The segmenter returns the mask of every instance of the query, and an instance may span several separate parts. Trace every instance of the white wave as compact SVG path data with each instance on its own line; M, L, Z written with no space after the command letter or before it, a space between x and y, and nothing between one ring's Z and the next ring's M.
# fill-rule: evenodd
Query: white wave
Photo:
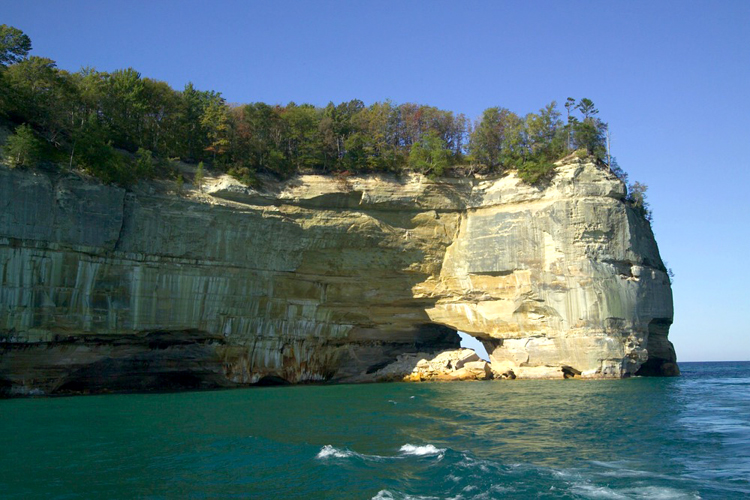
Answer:
M623 494L618 493L608 487L585 484L577 484L572 487L573 492L586 498L595 499L616 499L618 500L623 499L627 500L629 497Z
M376 455L368 455L359 453L345 448L343 449L337 448L331 445L324 445L316 456L317 459L344 458L350 458L354 457L363 461L380 462L388 459L390 457L384 457Z
M443 454L447 449L440 449L430 444L425 445L421 446L417 446L410 444L406 444L401 447L399 451L406 455L422 456L431 455L436 455Z
M387 490L382 490L378 492L376 496L372 497L372 499L370 500L390 500L394 499L394 497L392 493Z
M372 500L439 500L438 497L428 496L415 496L406 494L398 493L395 494L387 490L380 490L376 496L372 497Z
M632 498L654 500L700 500L701 497L697 494L693 492L687 492L668 487L648 486L649 487L627 489L629 490L622 490Z
M324 459L332 457L335 458L346 458L359 455L357 453L349 450L336 448L330 445L324 445L321 449L315 458Z
M700 500L701 497L694 493L677 490L672 488L664 487L651 486L639 488L632 488L616 490L603 486L599 486L588 484L575 484L571 489L573 493L576 493L586 498L595 499L616 499L614 500L629 499L658 500Z

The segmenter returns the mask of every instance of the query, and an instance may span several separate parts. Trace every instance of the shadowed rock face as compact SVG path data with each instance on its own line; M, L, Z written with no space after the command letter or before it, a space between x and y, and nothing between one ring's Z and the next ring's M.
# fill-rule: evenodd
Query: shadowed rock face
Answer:
M449 179L433 183L418 175L402 179L353 176L345 181L319 176L302 176L255 192L226 177L210 180L205 192L176 197L166 184L153 183L130 193L71 175L55 176L0 168L0 393L7 395L71 392L195 388L284 382L376 380L378 372L403 354L441 351L458 347L457 329L474 335L488 347L494 372L514 378L545 376L621 377L637 374L676 374L675 354L667 335L672 319L671 287L649 225L623 202L624 186L605 169L577 160L560 165L555 179L544 190L523 185L512 175L492 180Z

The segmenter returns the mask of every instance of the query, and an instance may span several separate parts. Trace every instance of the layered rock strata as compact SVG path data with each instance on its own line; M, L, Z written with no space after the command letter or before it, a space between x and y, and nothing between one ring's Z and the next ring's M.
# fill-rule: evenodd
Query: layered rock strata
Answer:
M489 351L493 370L499 377L624 377L637 374L676 374L675 353L667 337L673 314L670 284L648 222L624 202L625 188L609 171L586 160L570 160L558 166L554 179L545 188L524 185L513 175L492 179L444 179L434 182L417 175L401 178L368 176L339 179L310 175L252 190L227 177L210 180L203 193L192 190L177 196L169 183L151 183L129 192L72 175L0 169L0 392L6 395L228 386L262 383L321 381L371 381L399 356L458 348L457 329L479 338Z

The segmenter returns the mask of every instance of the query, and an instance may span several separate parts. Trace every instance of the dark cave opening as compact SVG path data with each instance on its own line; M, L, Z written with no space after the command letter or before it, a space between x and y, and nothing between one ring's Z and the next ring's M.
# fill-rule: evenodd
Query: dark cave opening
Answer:
M637 376L679 376L680 372L679 368L676 362L676 356L673 344L668 339L669 329L672 323L671 318L654 318L649 322L648 329L649 334L646 346L648 353L648 358L646 362L642 364L635 374Z
M267 387L272 386L277 386L290 385L290 382L281 377L274 375L267 375L258 380L255 386Z

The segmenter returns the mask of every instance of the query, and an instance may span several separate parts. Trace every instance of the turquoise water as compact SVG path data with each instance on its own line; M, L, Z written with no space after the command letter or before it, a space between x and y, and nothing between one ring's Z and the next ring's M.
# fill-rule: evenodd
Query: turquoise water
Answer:
M114 395L0 401L0 498L302 498L369 499L442 498L467 499L504 498L657 498L747 498L750 494L750 363L682 363L683 377L672 379L639 378L615 381L525 381L284 387L170 394Z

